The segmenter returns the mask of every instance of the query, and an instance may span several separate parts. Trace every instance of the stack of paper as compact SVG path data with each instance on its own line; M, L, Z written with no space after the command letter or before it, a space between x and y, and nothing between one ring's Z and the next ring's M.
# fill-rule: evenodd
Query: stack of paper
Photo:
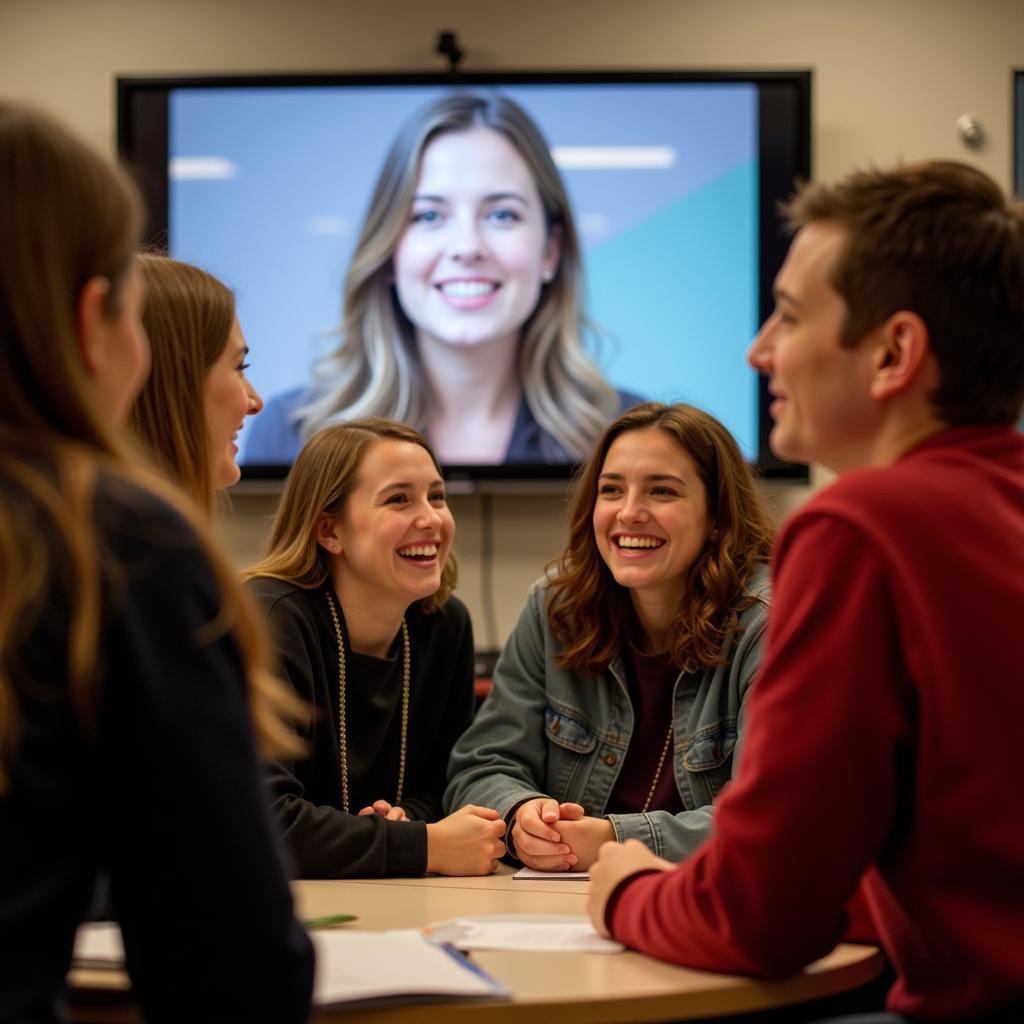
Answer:
M508 990L455 950L429 940L418 929L379 932L336 930L313 931L309 934L316 950L316 969L313 1000L318 1005L376 1003L380 1002L508 998ZM124 969L124 953L120 930L116 923L87 923L78 929L73 956L74 967Z
M449 944L461 950L514 950L556 952L586 952L613 953L622 951L624 947L618 943L599 936L585 916L510 914L472 915L430 926L427 931L431 940Z

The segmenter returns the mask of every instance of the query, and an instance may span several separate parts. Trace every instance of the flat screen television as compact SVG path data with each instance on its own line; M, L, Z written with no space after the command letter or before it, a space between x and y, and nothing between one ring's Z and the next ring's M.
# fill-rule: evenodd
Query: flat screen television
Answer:
M637 398L696 403L724 421L763 476L806 479L806 467L780 462L769 450L765 383L745 364L744 351L772 306L771 287L787 246L775 207L810 170L810 71L788 72L539 73L235 76L118 79L119 152L134 166L150 206L149 242L220 277L235 291L241 323L252 351L249 377L267 403L264 437L247 425L240 440L242 472L250 479L284 476L294 454L272 437L309 400L315 365L330 385L330 357L341 343L342 287L386 153L401 125L427 105L453 92L505 97L517 103L540 130L566 188L582 254L582 302L589 328L582 336L583 349L625 405ZM568 477L574 459L557 445L512 454L510 448L471 462L446 460L446 476L486 489L488 482L558 480ZM456 311L473 313L492 296L465 292L486 287L476 282L454 296Z

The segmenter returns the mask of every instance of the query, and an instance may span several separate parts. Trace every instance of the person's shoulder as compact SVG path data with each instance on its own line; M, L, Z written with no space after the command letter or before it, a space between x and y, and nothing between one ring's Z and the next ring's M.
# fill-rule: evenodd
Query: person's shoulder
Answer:
M256 576L246 581L244 587L263 607L268 614L288 608L307 615L313 591L289 581L267 576Z
M750 604L740 613L740 621L745 624L750 624L766 618L771 596L771 579L770 568L767 562L756 563L750 574L744 588L744 602L752 600Z
M447 637L453 641L463 634L470 625L471 619L467 606L456 595L450 595L444 603L431 611L424 611L419 601L410 607L406 616L411 628L427 631L434 635Z
M166 499L130 477L111 470L101 470L97 477L94 501L94 506L97 528L111 550L126 557L152 551L172 553L199 549L199 542L196 532L183 513Z

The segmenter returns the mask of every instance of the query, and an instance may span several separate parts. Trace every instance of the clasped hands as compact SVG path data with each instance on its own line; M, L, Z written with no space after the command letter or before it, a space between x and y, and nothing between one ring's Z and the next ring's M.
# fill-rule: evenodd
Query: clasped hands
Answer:
M612 823L606 819L587 816L582 806L575 803L560 803L551 798L541 797L525 801L516 811L511 831L511 839L517 856L527 867L543 871L587 871L596 858L601 845L616 838Z

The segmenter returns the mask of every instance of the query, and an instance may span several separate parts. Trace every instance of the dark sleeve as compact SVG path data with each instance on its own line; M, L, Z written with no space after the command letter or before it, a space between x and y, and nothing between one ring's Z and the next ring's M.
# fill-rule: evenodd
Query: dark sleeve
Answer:
M753 693L742 770L721 798L711 839L691 859L672 872L638 876L626 883L608 920L615 938L646 953L692 967L773 977L789 973L826 954L842 936L847 923L847 906L862 876L890 832L899 798L899 765L910 743L910 694L893 652L899 651L898 618L881 559L854 527L815 515L780 539L776 585L764 668ZM823 855L821 836L830 839Z
M474 696L474 646L471 621L464 605L453 597L433 616L444 616L437 624L430 650L429 662L425 665L427 698L441 708L438 728L429 731L423 769L415 779L409 779L402 805L411 818L432 822L443 816L442 800L446 782L447 765L453 746L472 721ZM428 628L432 616L424 616Z
M184 523L168 523L164 521L152 524L151 535L160 537L160 551L138 539L118 570L119 595L104 628L105 673L97 750L105 800L96 831L111 869L113 909L124 934L127 966L148 1022L263 1020L305 1022L312 988L313 954L307 935L294 918L292 900L270 816L252 729L240 657L233 640L215 622L220 602L208 567Z
M321 775L338 772L336 752L329 746L336 743L317 633L305 602L287 596L271 601L267 613L277 651L277 667L299 696L312 707L314 719L305 736L310 746L310 757L304 761L282 758L270 764L269 777L273 793L273 809L301 878L332 878L389 876L418 876L425 873L427 861L427 836L424 822L391 822L378 815L361 816L344 812L327 799L326 792L316 792L313 768Z

